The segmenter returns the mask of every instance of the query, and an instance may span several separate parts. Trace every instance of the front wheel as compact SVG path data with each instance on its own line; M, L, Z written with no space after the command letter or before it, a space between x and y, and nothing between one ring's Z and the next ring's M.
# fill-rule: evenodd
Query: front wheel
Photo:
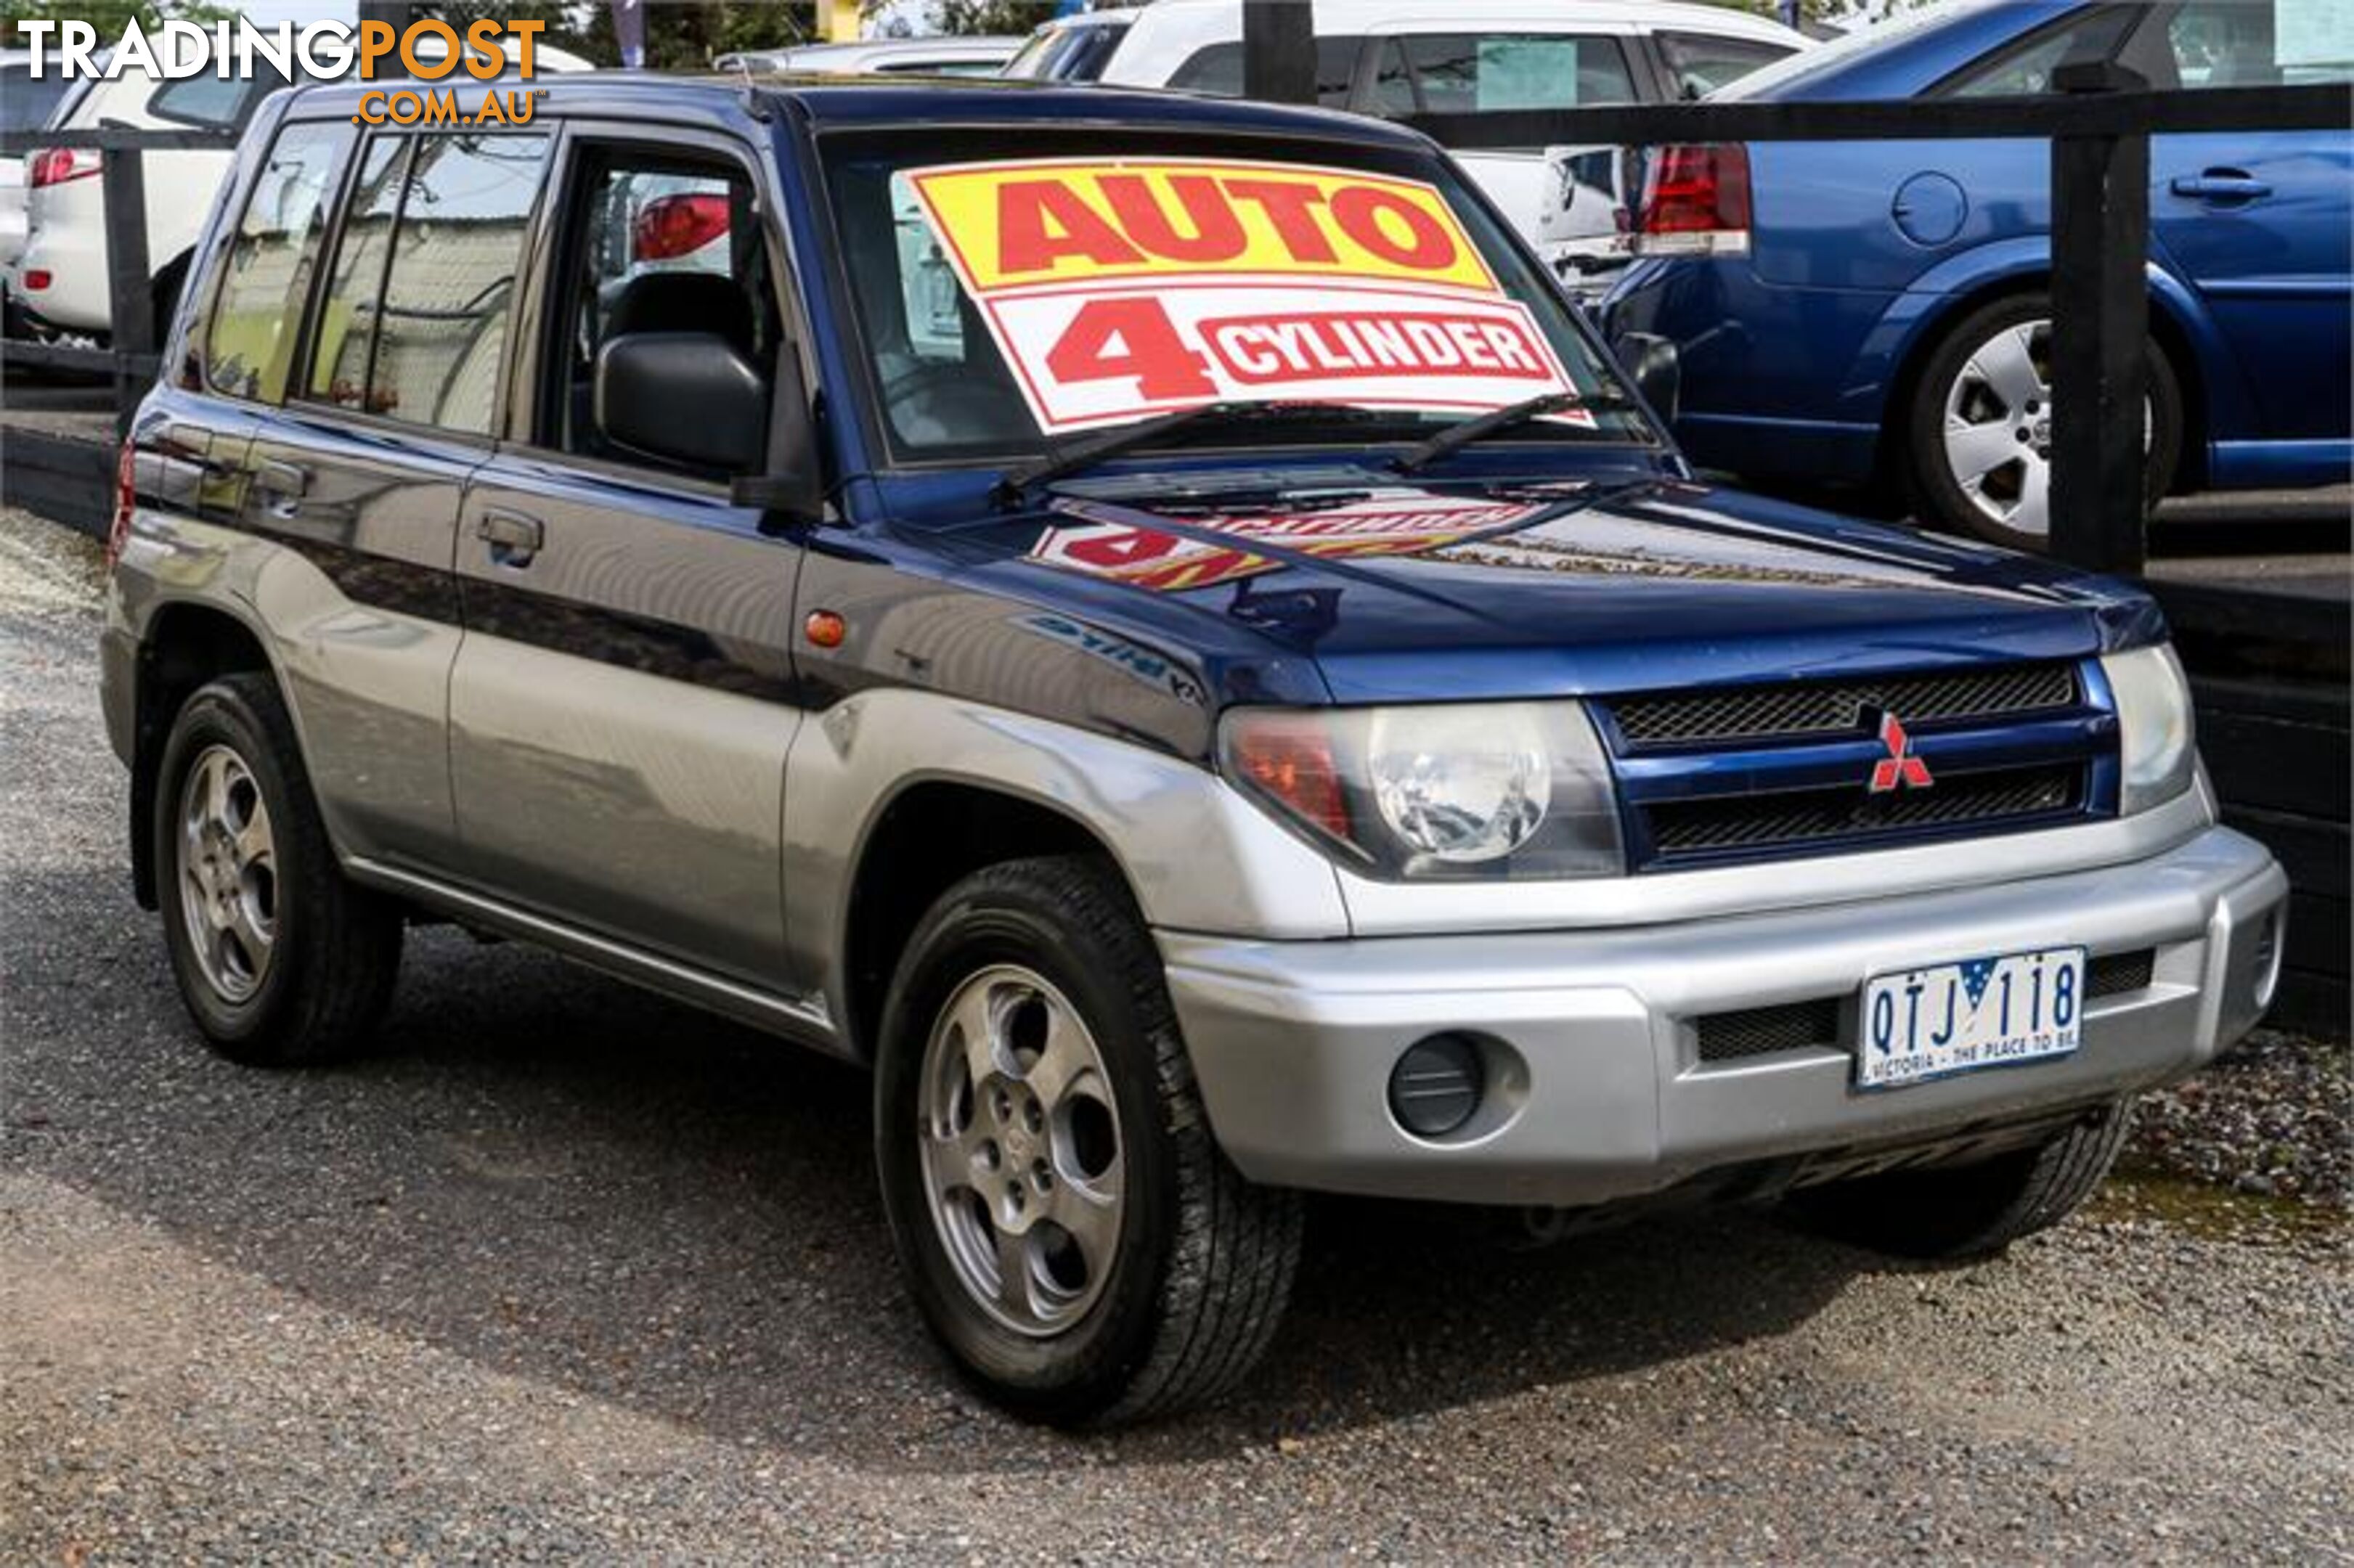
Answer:
M933 1332L969 1381L1015 1414L1060 1424L1116 1423L1164 1414L1229 1390L1265 1351L1288 1298L1301 1237L1299 1197L1246 1182L1214 1143L1152 945L1116 874L1095 858L1059 855L1006 863L971 874L938 901L908 942L886 1001L876 1083L876 1144L885 1206L914 1298Z
M1914 390L1903 429L1909 493L1917 518L1927 526L2039 554L2051 547L2050 485L2052 418L2051 302L2045 293L2034 292L1996 300L1967 315L1938 340ZM2152 501L2165 493L2177 464L2184 430L2180 389L2166 356L2153 343L2147 349L2145 426L2147 493Z
M2130 1118L2129 1101L2107 1107L2041 1144L1968 1164L1886 1172L1802 1189L1787 1202L1794 1216L1813 1228L1850 1243L1895 1255L1929 1260L1956 1260L1995 1255L2013 1242L2057 1224L2084 1203L2105 1178L2126 1136Z

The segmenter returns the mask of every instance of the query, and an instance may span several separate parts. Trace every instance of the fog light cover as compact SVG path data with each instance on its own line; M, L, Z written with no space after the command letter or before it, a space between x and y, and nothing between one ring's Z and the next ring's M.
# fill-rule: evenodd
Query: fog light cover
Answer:
M1390 1076L1388 1094L1390 1108L1400 1128L1424 1139L1442 1138L1466 1126L1479 1107L1486 1086L1481 1054L1474 1042L1461 1034L1441 1033L1416 1043L1400 1056Z

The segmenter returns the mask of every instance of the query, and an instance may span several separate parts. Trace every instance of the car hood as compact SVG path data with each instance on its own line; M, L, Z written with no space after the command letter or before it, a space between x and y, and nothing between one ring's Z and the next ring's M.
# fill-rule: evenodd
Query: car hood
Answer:
M1855 521L1706 484L1659 478L1409 482L1366 469L1221 479L1218 493L1191 493L1201 474L1142 474L1062 488L1042 505L934 537L960 572L1128 636L1224 662L1244 643L1315 664L1336 702L1584 694L2090 654L2161 639L2162 624L2147 598L2125 586L2005 551Z

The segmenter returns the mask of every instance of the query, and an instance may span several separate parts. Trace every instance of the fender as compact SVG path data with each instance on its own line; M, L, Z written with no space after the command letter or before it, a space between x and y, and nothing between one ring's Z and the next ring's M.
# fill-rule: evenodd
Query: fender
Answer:
M290 544L242 530L141 509L126 542L125 561L137 569L114 573L115 583L148 585L135 599L122 588L116 607L125 631L144 646L155 618L173 604L201 608L239 621L260 646L289 712L323 819L339 859L395 857L419 836L455 842L447 754L449 680L461 628L366 606L347 597L323 569Z
M1904 290L1891 296L1882 317L1864 341L1838 399L1844 417L1875 424L1896 412L1887 402L1902 374L1946 323L1992 289L2044 277L2051 268L2048 236L2011 238L1950 257L1914 279ZM2166 264L2165 255L2153 239L2154 256L2147 270L2152 302L2190 346L2194 364L2178 368L2197 383L2197 401L2206 411L2206 428L2243 428L2251 416L2250 396L2236 364L2198 294Z
M801 726L787 771L782 853L787 955L780 988L795 994L844 998L847 929L854 873L877 823L902 792L921 783L949 781L1024 799L1074 820L1110 849L1150 927L1267 938L1335 938L1351 934L1333 863L1208 771L1191 762L1090 731L933 692L892 687L847 696Z

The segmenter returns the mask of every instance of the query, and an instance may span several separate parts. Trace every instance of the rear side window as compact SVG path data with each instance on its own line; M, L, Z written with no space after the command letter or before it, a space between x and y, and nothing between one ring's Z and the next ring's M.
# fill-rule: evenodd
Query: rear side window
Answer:
M542 135L451 135L415 138L404 177L396 179L389 164L372 180L365 168L344 235L327 313L349 301L349 317L323 330L313 390L344 407L465 433L489 432L525 235L546 162L549 140ZM381 291L370 287L370 272L381 273Z
M1385 116L1630 103L1638 99L1625 53L1617 38L1598 36L1484 34L1480 35L1422 35L1393 38L1384 47L1375 88L1375 111Z
M63 100L71 83L55 70L37 79L30 75L29 67L10 65L0 69L0 132L35 131L46 127L53 111Z
M1243 51L1239 42L1224 42L1204 47L1188 58L1166 83L1173 89L1238 98L1244 94ZM1345 108L1350 101L1352 72L1363 40L1359 37L1320 37L1316 39L1317 101L1326 108Z
M1660 32L1656 37L1679 98L1696 100L1795 51L1767 41L1693 33Z
M2191 0L2169 17L2166 40L2179 87L2188 90L2335 82L2354 79L2354 34L2346 7L2330 0L2274 0L2269 4L2235 0Z
M216 392L276 404L286 393L298 323L317 266L335 180L356 136L345 123L299 123L280 132L258 176L229 250L205 336L202 357L205 380Z
M147 101L147 111L161 119L202 127L227 128L241 125L254 104L266 93L286 84L261 67L253 80L227 79L210 75L195 76L166 83Z
M2139 13L2129 7L2111 6L2089 10L2041 31L1988 60L1968 68L1945 84L1944 91L1957 97L2031 95L2052 92L2053 73L2062 63L2094 62L2113 58Z

